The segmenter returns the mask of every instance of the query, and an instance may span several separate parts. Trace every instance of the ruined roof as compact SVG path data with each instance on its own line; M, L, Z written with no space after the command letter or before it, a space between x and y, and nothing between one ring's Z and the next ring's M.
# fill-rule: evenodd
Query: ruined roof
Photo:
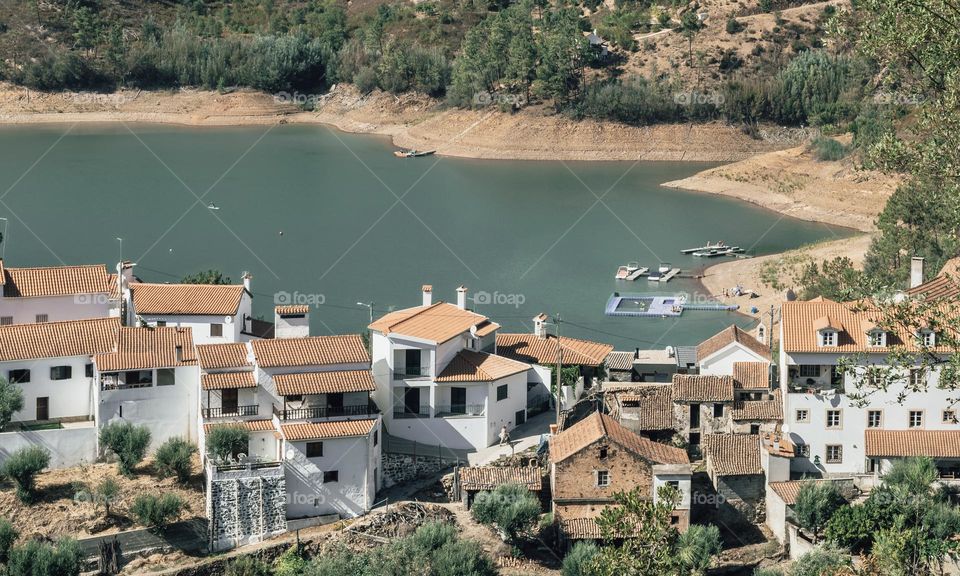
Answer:
M531 367L527 364L496 355L468 350L460 350L435 379L436 382L492 382L519 373L526 371Z
M661 464L676 464L689 462L686 452L678 448L654 442L631 431L609 416L596 412L551 438L550 444L550 456L552 462L557 463L602 439L607 438L629 451L651 462Z
M750 334L735 325L732 325L704 341L697 348L697 361L702 362L707 358L731 344L738 343L762 357L770 360L771 358L768 346L760 342Z
M557 336L549 335L542 338L534 334L498 334L496 340L497 354L523 362L545 365L556 364L559 356ZM559 347L562 351L562 364L567 365L580 365L596 367L602 364L613 349L612 345L584 340L565 337L560 337L559 342Z
M769 371L770 363L766 362L735 362L733 365L733 377L735 388L740 389L761 389L765 390L769 389Z
M116 344L120 327L118 318L100 318L98 319L0 326L0 361L10 361L73 356L89 356L113 350Z
M276 386L277 393L283 396L339 393L373 391L377 388L370 370L345 370L286 374L275 374L272 378Z
M672 394L672 385L668 384L637 385L619 394L619 396L623 411L629 411L631 415L636 415L636 421L640 430L665 430L674 428L674 416Z
M732 376L704 375L674 374L672 378L672 394L674 402L732 402L734 398L734 385Z
M486 317L471 311L462 309L455 305L441 301L427 306L419 306L388 313L367 326L370 330L384 334L397 334L433 342L442 343L468 331L473 327L489 321Z
M134 308L137 314L144 315L194 315L231 316L237 313L244 291L244 285L173 284L131 283L130 287L133 297Z
M38 297L103 293L112 293L109 275L104 264L90 265L20 268L5 268L0 260L0 284L3 284L3 297Z
M706 434L703 439L703 445L707 462L717 476L729 476L762 474L760 455L760 443L758 435L738 434Z
M368 419L315 422L308 422L285 424L281 424L281 430L286 440L291 441L330 439L368 435L376 425L377 419Z
M865 433L865 451L867 457L902 457L925 456L933 458L960 458L960 430L877 430L867 429Z
M459 475L461 489L474 491L485 490L492 490L504 484L522 484L532 491L538 491L542 489L542 472L537 466L517 466L509 467L485 466L483 467L466 467L460 468Z
M731 412L731 419L735 421L783 421L782 401L780 395L780 389L775 391L773 399L765 400L755 400L736 402Z
M360 335L338 335L334 336L320 336L297 338L265 339L250 341L257 362L261 367L314 366L341 364L362 364L370 362L370 357Z
M190 328L163 327L120 327L118 344L115 351L94 356L94 361L99 371L104 372L158 368L169 368L183 366L196 365L197 361Z

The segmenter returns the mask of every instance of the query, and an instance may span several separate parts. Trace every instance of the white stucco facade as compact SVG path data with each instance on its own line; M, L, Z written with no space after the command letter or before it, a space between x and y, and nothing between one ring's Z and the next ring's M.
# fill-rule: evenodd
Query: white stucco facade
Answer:
M108 293L85 293L68 295L33 297L4 297L0 289L0 318L12 324L28 324L38 322L38 318L47 318L39 321L55 322L108 317L118 315L118 300L110 300Z
M29 371L29 381L16 383L23 392L24 408L15 413L11 420L15 422L29 422L41 419L50 420L77 420L94 419L96 412L96 388L94 384L92 360L90 356L75 356L71 357L30 359L20 361L0 362L0 375L12 382L25 377L25 373L16 371ZM42 414L38 415L38 409L42 410L44 402L47 407L47 418L42 418ZM69 372L69 378L61 379L54 379L55 373L62 376L65 372Z
M147 427L151 433L151 451L171 437L181 437L196 443L200 440L198 429L197 398L199 391L197 366L182 366L171 368L155 368L147 370L152 374L152 384L126 388L110 383L100 385L98 409L98 421L101 426L114 421L122 420ZM166 370L174 376L171 384L169 377L159 378L157 372Z

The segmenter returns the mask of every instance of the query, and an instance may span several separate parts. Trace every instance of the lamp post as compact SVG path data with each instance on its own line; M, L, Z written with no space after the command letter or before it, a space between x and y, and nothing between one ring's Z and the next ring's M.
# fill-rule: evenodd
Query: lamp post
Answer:
M355 303L359 306L368 308L369 312L369 322L372 323L373 321L373 308L375 303L371 301L371 302L367 303L359 302Z

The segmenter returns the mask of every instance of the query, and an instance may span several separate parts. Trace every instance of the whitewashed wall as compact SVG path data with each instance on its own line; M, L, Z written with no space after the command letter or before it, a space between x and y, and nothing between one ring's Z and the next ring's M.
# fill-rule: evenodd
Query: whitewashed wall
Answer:
M19 385L23 392L24 408L13 415L13 421L36 421L36 399L42 397L49 397L49 415L51 419L65 419L91 417L95 414L95 392L94 379L85 376L86 366L92 362L90 356L63 357L0 363L0 375L8 379L10 370L27 369L31 371L30 382ZM67 380L50 380L50 371L51 367L66 365L72 368L72 377Z
M98 451L97 445L98 431L94 423L90 422L87 426L48 430L8 432L0 433L0 465L16 450L30 446L40 446L48 450L51 455L49 469L55 469L66 468L96 462Z
M49 322L55 322L96 318L105 318L111 316L111 308L118 302L111 302L105 292L101 294L84 294L44 297L4 297L0 294L0 316L12 316L14 324L35 324L37 314L47 314Z

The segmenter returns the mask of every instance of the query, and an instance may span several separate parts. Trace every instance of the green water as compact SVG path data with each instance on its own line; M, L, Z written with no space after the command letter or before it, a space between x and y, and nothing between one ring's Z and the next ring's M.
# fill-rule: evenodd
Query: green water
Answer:
M643 279L628 284L613 281L617 266L633 260L655 268L663 259L687 270L705 262L679 254L679 249L722 239L765 255L849 232L791 219L725 198L663 189L657 184L684 177L710 166L702 163L606 163L474 161L437 157L397 160L385 139L336 133L318 125L200 129L120 124L79 126L11 127L0 129L0 216L10 219L4 257L9 266L117 262L121 236L123 257L138 262L137 275L148 281L176 281L185 274L208 268L220 269L237 281L245 269L254 274L255 313L271 320L274 294L283 291L320 303L312 313L313 334L360 331L369 315L357 302L375 302L375 314L420 303L420 285L433 283L436 299L454 300L458 284L496 296L496 302L471 304L512 331L530 331L530 318L540 312L562 314L564 334L612 342L619 348L693 344L734 321L747 326L750 320L736 313L689 311L678 319L610 318L602 313L612 291L696 291L698 284L686 279L653 286Z

